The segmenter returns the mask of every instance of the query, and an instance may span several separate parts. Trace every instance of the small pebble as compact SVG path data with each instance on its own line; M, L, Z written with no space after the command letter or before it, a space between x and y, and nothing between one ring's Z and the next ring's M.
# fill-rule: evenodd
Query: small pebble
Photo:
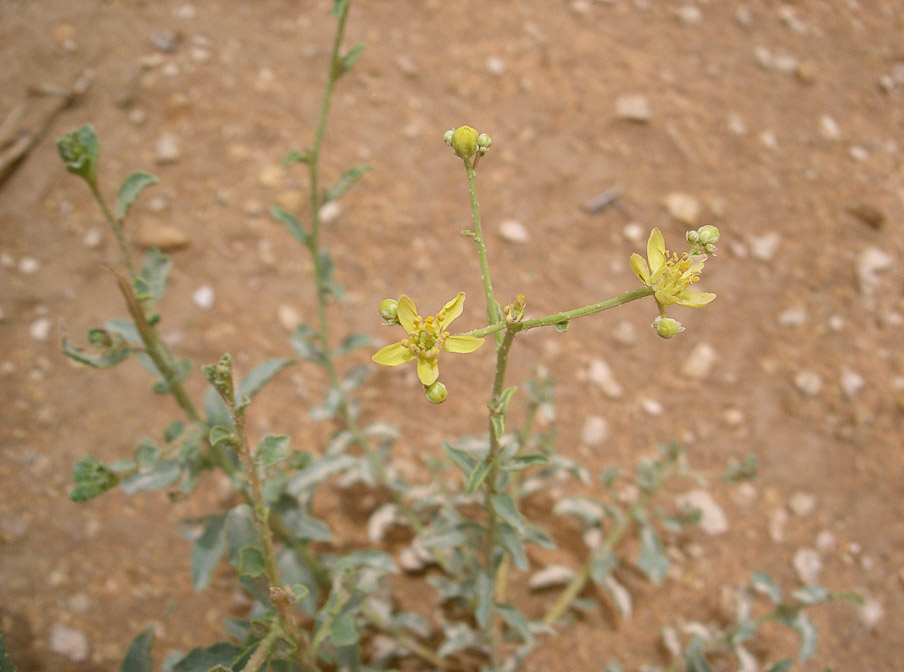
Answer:
M276 187L282 184L285 178L285 172L282 167L275 165L271 165L262 169L258 175L258 182L261 186L268 187Z
M716 502L709 491L701 489L697 489L677 497L676 501L679 507L689 507L700 510L702 515L699 524L700 528L708 535L717 535L726 532L729 528L727 518L723 510Z
M330 201L321 207L319 214L321 222L328 223L335 221L340 216L342 209L338 201Z
M866 600L860 609L859 614L860 621L870 630L874 630L878 625L884 614L884 609L881 603L877 599L871 598Z
M881 229L886 220L885 214L877 207L869 203L861 202L849 205L846 209L846 211L868 226L876 230Z
M768 531L771 540L776 543L781 543L784 539L784 530L789 518L787 511L783 508L776 509L770 518Z
M856 372L848 369L843 369L841 376L841 386L844 393L849 399L853 399L856 395L865 385L865 380L863 376Z
M820 119L819 125L821 134L824 139L835 140L839 138L841 134L840 129L836 121L830 115L823 115Z
M57 623L53 625L50 634L50 649L55 653L76 662L80 662L86 660L89 654L89 644L86 635L81 631L77 629L66 625L62 623Z
M176 137L170 133L164 133L157 138L155 145L155 161L159 164L170 164L179 161L181 157L181 151Z
M170 251L180 249L189 245L190 239L184 231L175 225L162 223L155 220L146 220L138 227L137 243L141 248L146 249L156 248L162 251Z
M491 56L487 58L485 63L487 71L494 76L500 76L506 73L506 64L502 58L495 56Z
M599 416L589 416L585 421L582 431L582 442L589 447L597 446L604 442L609 435L609 429L607 421L603 418Z
M794 493L789 497L788 506L792 513L800 517L806 516L812 513L815 508L816 502L815 496L809 493L799 491Z
M645 229L639 222L630 222L624 226L622 233L626 239L632 242L639 242L643 240L646 233Z
M612 337L617 343L623 346L633 346L637 341L637 330L633 322L628 320L624 320L619 322L612 331Z
M192 295L192 299L197 306L202 309L207 310L213 307L215 299L215 292L213 288L208 285L203 285L194 291Z
M302 320L300 313L292 306L285 304L279 306L277 313L277 317L279 322L286 330L290 332L294 331L299 324L301 324Z
M759 137L761 144L769 149L776 149L778 146L778 141L777 137L774 132L770 130L766 130L761 133Z
M738 506L745 507L749 507L753 505L757 499L758 495L758 492L756 488L751 482L746 481L741 483L735 488L733 488L731 496L733 500Z
M807 320L807 313L805 309L801 308L789 308L779 314L777 320L779 325L784 327L799 326L806 324Z
M575 576L575 571L566 566L554 564L547 567L533 574L530 579L528 585L531 590L539 590L551 587L565 585Z
M739 114L735 113L730 113L728 119L728 125L729 131L736 135L745 135L748 131L748 127Z
M681 369L682 374L687 377L698 380L702 380L709 376L718 361L718 356L714 348L705 342L701 342L695 345L683 363Z
M23 275L33 275L39 272L41 267L39 262L34 257L23 257L18 264L18 271Z
M93 249L99 248L103 241L103 234L102 230L96 227L91 227L85 233L83 239L83 245L88 248Z
M745 422L746 418L742 410L737 408L729 408L724 412L723 417L724 420L729 426L736 427L742 426Z
M677 10L676 14L682 22L688 25L697 25L701 23L702 19L702 12L697 6L691 5L685 5Z
M698 222L701 208L698 200L694 197L690 195L678 192L673 192L666 197L665 202L666 207L672 217L678 221L690 226L694 226Z
M849 148L849 153L852 159L860 162L865 161L869 158L869 151L865 148L858 145L854 145Z
M749 243L751 255L755 258L762 261L769 261L773 259L777 250L781 242L781 238L779 234L775 232L770 232L765 234L751 238Z
M129 122L135 126L140 126L144 124L147 118L147 114L142 108L134 107L128 111L128 118Z
M648 122L652 116L652 110L648 99L643 94L626 94L618 97L615 102L615 109L617 117L625 120L637 122Z
M499 232L500 236L504 239L510 242L519 244L527 242L530 238L529 234L524 226L520 221L512 219L508 219L501 222Z
M152 33L150 37L150 41L153 47L158 51L162 53L169 53L175 50L179 42L178 36L169 30L159 30Z
M194 6L190 3L186 3L174 9L172 13L174 17L182 19L189 19L194 18L196 14L196 10Z
M605 395L612 399L617 399L622 397L623 393L623 389L616 379L609 365L602 359L596 358L591 361L587 373L587 380L601 389Z
M31 338L37 341L46 341L50 332L52 324L50 319L46 318L40 318L32 322L29 328L29 334Z
M816 550L805 548L801 548L796 551L792 561L793 567L800 581L808 585L816 584L823 568L822 560Z
M835 548L837 542L834 534L828 530L824 530L817 535L816 542L816 546L819 551L826 552L830 551Z
M815 372L811 370L802 370L797 373L794 378L794 382L797 388L804 394L808 396L814 396L820 393L822 386L822 381L820 376Z
M659 416L664 412L664 408L661 403L653 399L644 397L640 401L640 408L646 413L651 416Z
M893 267L894 259L890 254L879 248L870 246L865 249L856 256L856 270L860 293L867 295L871 294L879 283L879 275Z

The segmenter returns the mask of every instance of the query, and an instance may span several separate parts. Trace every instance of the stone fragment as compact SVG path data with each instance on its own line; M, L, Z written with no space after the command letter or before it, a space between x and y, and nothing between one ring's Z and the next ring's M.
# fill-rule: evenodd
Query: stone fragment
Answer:
M869 246L858 254L856 260L856 271L860 292L865 295L871 295L879 283L879 275L893 267L894 259L890 254L877 247Z
M817 535L816 542L816 546L819 551L824 552L830 551L835 548L837 541L834 534L830 531L824 530Z
M506 65L503 59L497 56L489 56L485 62L486 68L489 73L495 76L501 76L505 74L506 70Z
M840 128L835 120L830 115L822 115L819 122L820 132L823 138L830 140L835 140L841 137Z
M666 197L665 201L665 205L669 213L673 218L682 223L691 226L695 226L699 219L700 213L700 205L698 200L694 197L685 193L673 192Z
M843 392L849 399L853 399L856 395L865 385L865 380L863 376L856 372L849 369L843 369L840 382Z
M789 518L787 511L783 507L774 511L769 521L768 532L771 540L776 543L781 543L784 539L784 530Z
M702 489L696 489L677 497L676 501L679 507L698 509L701 513L699 526L706 534L713 535L722 534L728 530L728 521L723 509L716 502L709 491Z
M822 561L817 551L807 548L800 548L795 553L793 557L792 564L795 571L801 582L808 585L815 584L818 580L823 568Z
M277 315L278 321L283 328L290 332L294 331L296 328L302 321L300 313L292 306L285 304L278 306Z
M617 399L622 397L623 393L623 389L616 379L609 365L603 359L595 358L590 363L587 373L587 377L588 381L599 387L606 396L612 399Z
M661 415L664 411L663 405L659 401L646 397L645 397L640 400L640 408L647 414L654 417Z
M29 327L29 334L32 339L38 341L46 341L49 335L52 325L51 320L45 317L42 317L31 323Z
M816 503L816 499L814 495L802 491L798 491L789 496L788 507L795 515L802 517L811 514L815 508Z
M18 264L18 270L20 274L28 276L29 275L33 275L39 272L41 267L40 262L36 259L32 257L22 257Z
M84 246L90 249L96 249L103 243L103 233L101 229L96 227L90 227L85 233L82 240Z
M81 662L87 660L89 653L89 644L86 635L81 631L77 629L66 625L62 623L56 623L51 627L50 638L50 649L55 653L75 662Z
M181 158L181 152L178 140L172 133L165 132L159 136L155 142L155 162L162 165L178 162Z
M621 345L626 347L634 345L637 341L637 330L634 324L628 320L624 320L616 325L612 332L612 336L615 341Z
M701 9L694 5L684 5L676 11L677 18L687 25L697 25L701 23L703 17Z
M795 375L794 380L795 385L801 392L807 396L815 396L819 394L822 388L822 380L818 373L811 370L801 370Z
M138 228L137 241L138 246L144 249L156 248L162 251L170 251L184 248L188 246L190 242L188 235L180 228L172 224L168 224L155 220L144 220Z
M807 313L805 309L801 308L790 308L781 312L777 319L779 325L784 327L799 326L806 324L807 320Z
M846 211L871 228L878 230L883 226L886 221L886 216L880 209L872 204L864 202L858 202L847 206Z
M718 356L714 348L706 342L700 342L695 345L683 363L681 369L682 375L689 378L700 380L704 379L709 376L718 360Z
M581 435L583 443L589 447L597 446L604 442L609 436L609 429L607 421L603 417L597 416L590 416L586 418Z
M749 242L751 255L755 258L762 261L771 261L774 257L781 242L781 236L775 232L770 232L762 235L752 237Z
M648 122L652 117L652 110L649 101L646 96L639 94L624 94L616 98L615 105L615 111L618 118L630 121L642 123Z
M275 165L270 165L262 169L258 175L258 182L261 186L268 187L276 187L282 184L285 177L285 172L282 167Z
M341 205L336 201L330 201L321 207L319 214L321 222L328 223L335 221L341 215Z
M499 233L502 238L507 241L518 244L527 242L530 238L528 231L520 221L513 219L506 219L500 224Z
M875 630L884 615L884 609L880 601L874 598L868 598L860 608L859 614L859 618L866 628L870 630Z
M623 234L626 239L632 242L639 242L643 241L645 236L647 233L644 227L639 222L628 222L623 229Z
M192 298L195 304L200 308L204 310L208 310L213 307L215 299L215 291L210 285L203 285L192 293Z
M178 35L166 29L154 31L150 37L150 41L153 47L158 51L162 53L170 53L174 51L178 45L179 41Z

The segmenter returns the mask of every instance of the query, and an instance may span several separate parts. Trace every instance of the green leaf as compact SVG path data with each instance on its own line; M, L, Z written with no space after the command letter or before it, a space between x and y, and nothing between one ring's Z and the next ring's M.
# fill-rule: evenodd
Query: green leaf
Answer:
M756 478L758 473L758 458L753 455L747 457L744 461L739 463L735 462L728 465L723 474L723 479L732 482L738 482L746 480L752 480Z
M297 326L294 332L290 338L290 344L294 353L301 358L315 363L321 365L325 364L323 352L319 342L319 336L316 331L307 325L302 324Z
M120 672L153 672L153 660L150 653L154 640L154 629L148 624L140 635L134 638L130 645L120 668Z
M293 476L287 488L287 492L293 496L298 497L335 474L346 470L354 466L358 461L350 455L339 454L324 456L314 461L306 468Z
M766 595L772 603L777 605L782 602L782 596L780 587L777 584L769 575L764 572L754 570L751 574L751 584L755 590Z
M501 542L511 556L514 566L521 570L527 570L529 565L520 536L514 527L504 522L498 526L498 530Z
M88 124L58 139L57 144L59 153L68 171L81 177L90 185L96 187L96 173L100 150L99 143L92 125Z
M273 217L282 222L291 235L303 245L309 246L310 240L297 217L276 206L270 206L270 212Z
M163 254L158 249L154 248L145 253L142 260L142 267L139 275L134 282L136 297L141 301L152 303L158 300L164 292L173 264L171 257Z
M118 344L114 341L110 347L106 349L103 354L89 354L79 349L65 338L62 343L62 351L64 355L78 362L95 368L102 369L110 368L123 361L133 354L137 351L129 347L124 343L120 341Z
M75 485L69 496L71 501L78 502L89 500L116 486L119 481L118 477L96 457L90 456L79 460L75 465L73 474Z
M274 465L287 459L290 437L285 435L276 435L268 434L259 441L254 457L259 469L265 470Z
M501 604L496 607L497 612L509 628L517 633L524 642L528 645L532 645L534 640L528 621L521 611L511 606Z
M489 622L489 618L494 599L494 583L492 575L486 571L478 571L476 575L474 583L475 597L475 619L480 627L486 629Z
M352 645L358 642L360 634L355 624L354 613L345 613L334 621L330 629L330 639L335 646L339 647Z
M335 354L340 355L346 355L359 348L371 345L372 340L368 335L360 333L351 333L343 339L343 340L335 349Z
M241 650L233 644L225 642L220 642L208 647L197 647L179 661L173 668L173 672L207 672L219 665L232 669L234 664L236 668L241 669L236 661L241 654Z
M238 385L236 391L236 399L239 400L246 396L251 399L271 380L280 372L286 368L294 364L294 360L285 358L274 358L265 361L254 367L241 381Z
M798 612L783 616L777 619L779 622L789 626L795 630L801 641L801 645L798 655L798 661L804 662L810 658L815 651L818 639L816 628L806 615Z
M345 193L366 173L372 169L371 164L362 164L351 169L342 174L338 182L328 190L324 196L324 203L338 199ZM353 50L360 47L358 54L364 45L357 45Z
M182 472L182 466L177 458L158 462L151 471L132 474L123 479L121 486L124 491L130 495L142 490L154 490L168 487L178 480Z
M266 562L262 551L256 546L243 546L239 551L238 572L240 576L255 577L265 574L266 570Z
M152 470L159 460L160 456L160 450L156 442L149 438L145 438L138 445L135 452L135 460L140 470L145 471Z
M191 566L191 572L194 590L201 590L209 585L212 573L221 560L226 550L226 541L225 528L226 514L209 515L204 531L195 543L192 551Z
M334 0L333 8L332 13L334 17L338 19L346 8L350 0Z
M560 322L553 325L555 330L560 333L563 333L567 331L569 327L569 320L564 321Z
M651 525L643 525L640 530L640 539L641 545L637 565L654 584L660 584L665 577L670 564L669 560L664 552L657 533Z
M490 469L490 464L488 460L484 459L476 463L467 480L466 489L467 494L473 494L480 486L486 478Z
M491 500L496 514L520 533L523 533L525 529L525 521L523 516L518 510L511 496L506 493L498 493L491 496Z
M213 446L223 443L225 445L233 446L236 445L237 441L232 429L228 427L218 425L211 427L208 437L209 443Z
M442 446L445 453L462 471L465 476L470 475L474 469L477 462L473 455L465 451L455 447L444 441Z
M833 596L830 591L823 587L818 585L810 585L792 592L792 596L799 601L808 605L812 605L825 603L831 601Z
M686 648L684 653L687 665L686 672L712 672L710 667L703 654L703 645L702 641L699 637L695 637L692 641Z
M623 668L620 665L617 659L611 659L607 664L603 671L604 672L625 672Z
M145 172L134 172L125 179L120 188L117 196L116 209L116 214L117 220L123 220L131 206L137 199L145 189L160 182L155 176Z
M333 536L327 524L316 518L300 504L296 497L284 495L273 505L273 509L282 519L285 524L298 539L312 541L329 542L333 540Z
M294 150L289 151L281 161L281 165L285 167L298 163L310 164L313 158L311 149L307 149L301 152Z
M793 664L793 659L784 659L772 665L767 672L788 672L792 668Z
M605 588L607 579L611 573L618 565L618 559L611 549L602 545L595 548L591 551L590 562L590 575L593 582L598 586Z
M510 458L500 465L501 470L510 472L521 471L536 466L545 466L549 464L549 460L547 456L540 454L531 454L529 455L521 455Z

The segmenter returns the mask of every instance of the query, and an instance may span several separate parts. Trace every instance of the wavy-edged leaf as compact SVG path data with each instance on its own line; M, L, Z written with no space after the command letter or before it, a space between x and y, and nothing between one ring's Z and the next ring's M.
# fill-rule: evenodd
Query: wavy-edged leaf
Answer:
M288 458L288 448L290 441L290 437L285 435L279 435L267 434L258 443L254 458L257 465L260 470L266 470L270 467L283 461Z
M78 502L89 500L116 486L119 480L115 473L94 456L88 456L78 461L75 465L73 471L74 486L69 496L71 501Z
M652 525L642 525L639 534L641 543L637 565L654 584L660 584L666 575L670 562L662 547L659 537Z
M131 174L124 180L118 192L116 206L116 218L121 221L126 215L132 204L136 201L143 191L149 187L159 183L159 180L154 175L144 172L138 171Z

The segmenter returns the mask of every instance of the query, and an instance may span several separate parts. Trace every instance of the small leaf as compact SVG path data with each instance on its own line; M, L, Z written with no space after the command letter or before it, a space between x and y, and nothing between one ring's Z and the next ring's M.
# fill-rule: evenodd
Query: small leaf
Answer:
M62 351L64 355L78 362L95 368L102 369L110 368L125 360L137 351L127 346L124 342L114 343L101 354L90 354L83 351L76 347L69 340L64 339L62 343Z
M466 489L467 494L473 494L480 486L486 478L490 469L490 463L486 460L481 460L475 464L475 465L467 480Z
M121 486L123 490L130 495L142 490L150 491L170 486L178 480L182 472L182 466L177 458L158 462L152 471L132 474L123 479Z
M290 338L290 344L295 354L301 358L322 365L325 363L322 349L319 343L319 337L316 331L307 325L302 324L297 326L294 332Z
M612 572L618 565L618 559L611 549L606 546L601 545L592 550L590 558L590 575L593 582L597 585L602 587L606 587L606 582Z
M312 149L307 149L302 152L295 150L289 151L281 161L281 165L285 167L298 163L310 164L312 160Z
M263 575L266 571L266 562L262 551L256 546L243 546L239 551L238 572L240 576L255 577Z
M122 664L120 668L120 672L153 672L153 660L150 653L155 637L153 628L148 625L131 643ZM1 663L0 669L5 669Z
M334 0L333 8L332 13L334 17L338 19L346 8L350 0Z
M333 536L327 524L316 518L304 507L300 504L297 498L288 495L280 497L273 506L273 510L280 516L285 524L298 539L312 541L329 542L333 540Z
M75 485L69 496L71 501L79 502L91 499L114 487L119 481L118 477L96 457L90 456L80 460L75 465L73 474Z
M469 453L453 446L447 442L443 442L443 449L446 454L463 472L466 476L471 474L478 461Z
M324 456L314 461L307 467L293 476L287 488L288 493L296 497L300 496L333 475L347 470L356 465L358 460L349 455L339 454Z
M630 593L622 584L617 581L613 575L609 574L603 582L602 587L611 595L616 606L624 619L628 620L632 617L633 611L633 601Z
M532 645L534 640L528 621L521 611L511 606L501 604L497 606L497 612L509 628L518 634L525 644Z
M796 614L777 619L782 623L791 627L795 630L801 641L801 645L798 655L798 662L804 662L810 658L815 651L817 645L818 635L815 627L808 617L801 613Z
M280 372L286 368L294 364L294 360L283 358L274 358L265 361L254 367L241 381L238 385L236 391L236 399L239 400L246 396L250 399L254 397L262 388Z
M560 322L553 325L555 330L560 333L563 333L567 331L569 327L569 320L564 321Z
M813 605L827 602L832 599L832 594L824 587L817 585L810 585L792 592L792 596L799 601L808 605Z
M474 581L475 599L475 619L480 627L486 629L489 622L489 618L494 599L494 583L492 575L485 571L478 571Z
M518 532L510 525L503 522L497 527L502 544L510 554L514 565L520 570L527 570L529 566L528 560Z
M290 437L285 435L276 435L268 434L259 441L254 457L259 469L264 470L286 459L288 454L288 446L290 441Z
M224 555L226 548L225 526L226 514L209 515L204 531L195 543L192 551L191 566L191 572L194 590L201 590L208 586L212 573Z
M356 626L353 613L345 613L334 621L330 629L330 638L334 646L340 647L353 645L359 641L360 634Z
M296 238L300 243L306 246L310 245L310 240L297 217L276 206L270 206L270 212L272 216L283 223L292 236Z
M235 437L231 428L219 425L211 427L208 437L209 442L213 447L221 443L231 446L236 445L237 442Z
M343 340L335 349L335 353L338 355L345 355L350 353L359 348L371 345L372 340L368 335L360 333L351 333L343 339Z
M711 672L711 669L703 654L703 645L702 641L699 637L695 637L685 650L686 665L686 672Z
M359 43L355 45L341 57L340 70L340 74L344 74L352 68L365 48L364 44Z
M640 532L641 545L637 565L653 583L658 585L665 577L670 564L669 560L664 552L658 536L654 528L650 525L642 525Z
M372 169L371 164L362 164L347 171L342 175L335 185L326 192L324 202L328 202L333 201L339 198L345 193L366 173ZM363 50L363 45L359 45Z
M546 455L540 454L532 454L530 455L521 455L510 458L500 465L501 469L505 471L521 471L536 466L545 466L549 464L549 459Z
M241 669L236 660L242 652L237 646L226 642L220 642L208 647L199 647L194 649L177 663L173 668L173 672L207 672L219 665L232 669L234 663L236 668Z
M96 172L100 149L98 140L92 125L88 124L58 139L57 144L59 153L68 171L81 177L89 184L96 187Z
M514 502L511 497L506 493L498 493L491 496L491 500L496 514L520 533L523 533L525 526L525 521L523 515L518 511Z
M134 285L136 297L140 301L152 303L158 300L164 292L167 281L173 265L172 259L155 248L146 252L142 259L142 267L139 275L135 280Z
M755 590L766 595L772 603L777 605L782 602L781 589L771 577L764 572L758 571L751 572L751 584Z
M625 672L623 668L620 665L617 659L613 659L608 662L606 666L603 670L603 672Z
M155 176L145 172L134 172L125 179L120 188L117 196L116 209L116 218L121 221L126 215L129 209L145 189L160 182Z
M784 659L772 665L767 672L788 672L792 668L793 664L793 659Z

